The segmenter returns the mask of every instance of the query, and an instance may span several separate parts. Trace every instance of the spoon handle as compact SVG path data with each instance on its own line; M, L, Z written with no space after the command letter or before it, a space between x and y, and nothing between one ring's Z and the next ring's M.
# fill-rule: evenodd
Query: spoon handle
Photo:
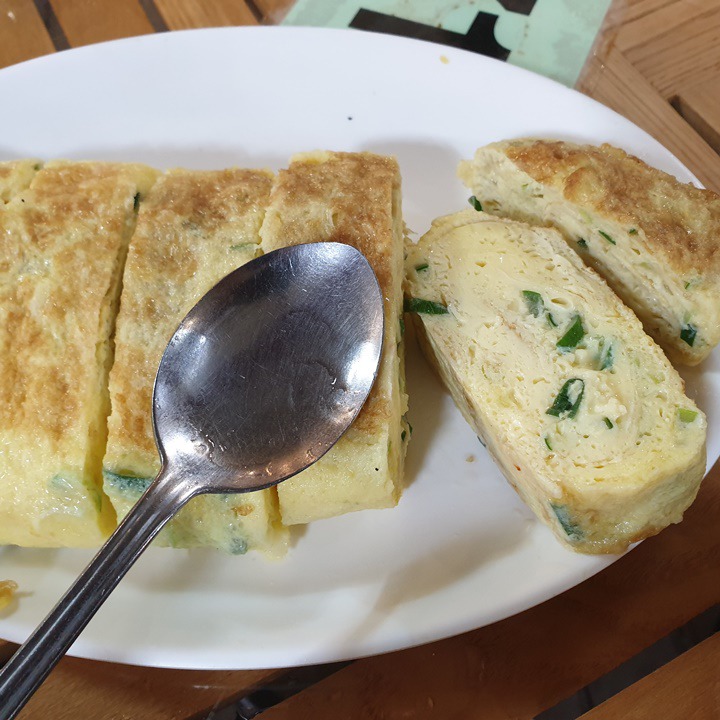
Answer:
M159 531L196 492L164 467L157 477L74 583L44 620L0 671L0 720L10 720L15 717L81 632L125 574Z

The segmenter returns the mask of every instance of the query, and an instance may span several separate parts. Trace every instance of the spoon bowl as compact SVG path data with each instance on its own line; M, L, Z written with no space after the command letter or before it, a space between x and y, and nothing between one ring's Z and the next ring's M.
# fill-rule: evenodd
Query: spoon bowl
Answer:
M318 243L281 249L259 258L224 278L190 311L171 340L161 360L154 388L153 413L156 440L163 462L198 480L204 492L241 492L269 487L299 472L320 458L340 437L357 415L374 381L382 345L383 318L381 294L371 268L361 254L349 246L336 243Z
M364 257L350 246L336 243L316 243L281 249L260 257L231 273L210 290L185 317L163 353L153 389L153 425L161 462L160 473L63 598L0 671L0 720L10 720L18 713L156 534L193 497L202 493L232 493L262 490L294 475L321 458L352 423L367 398L377 374L383 339L383 300L375 275Z

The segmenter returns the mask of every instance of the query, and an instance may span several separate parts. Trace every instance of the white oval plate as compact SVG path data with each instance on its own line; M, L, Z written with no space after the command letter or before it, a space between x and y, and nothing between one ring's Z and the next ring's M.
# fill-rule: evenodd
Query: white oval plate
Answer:
M320 148L395 154L400 163L404 182L404 216L410 229L424 233L434 217L466 206L467 193L454 175L458 161L489 141L527 135L616 144L688 182L693 176L649 135L598 103L542 77L472 53L378 34L298 28L233 28L152 35L64 52L0 71L3 113L0 158L28 157L142 161L161 167L284 167L293 152ZM414 431L407 464L408 486L397 509L362 512L310 525L283 562L271 563L258 556L228 557L212 552L150 549L123 581L72 649L74 655L139 664L183 668L258 668L323 662L394 650L476 628L516 613L567 589L609 565L615 557L587 557L567 551L534 518L508 486L415 349L410 348L407 370ZM0 615L0 637L21 642L90 559L89 551L0 549L0 578L16 579L22 589L16 606ZM720 452L720 425L714 410L720 397L717 354L691 377L690 391L709 415L709 458L713 463Z

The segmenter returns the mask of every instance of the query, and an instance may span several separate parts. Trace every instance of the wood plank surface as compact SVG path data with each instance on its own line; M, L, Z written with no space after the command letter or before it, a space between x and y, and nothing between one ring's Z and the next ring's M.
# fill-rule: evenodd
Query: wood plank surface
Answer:
M641 75L666 99L670 99L682 91L688 84L713 81L717 82L720 69L720 0L685 0L685 2L676 2L625 25L618 31L616 40L617 46L637 72Z
M686 513L685 521L648 540L607 569L573 589L526 612L474 632L405 651L359 661L263 714L263 720L320 720L410 717L414 720L454 718L465 720L528 720L584 687L720 600L720 469L717 465L703 483L697 502Z
M33 3L28 0L0 0L0 68L36 57L54 52L55 48L45 27Z
M678 96L674 99L673 104L684 118L716 152L720 154L720 81L713 79L707 82L690 86L681 90Z
M582 720L646 720L652 719L673 720L717 720L720 716L720 632L716 634L664 666L582 716Z
M704 185L716 191L720 190L720 158L707 143L652 86L618 49L611 48L602 55L591 58L578 83L578 89L622 114L655 137L695 173Z
M678 0L613 0L605 18L605 28L611 28L631 22L674 3Z
M279 673L275 670L255 671L195 671L146 668L70 658L64 658L18 717L23 720L77 720L84 718L95 720L183 720L194 717L205 718L243 696L257 686L270 681Z
M71 48L119 38L153 33L154 29L138 0L54 0L52 7Z
M261 13L264 19L267 24L279 24L293 5L295 0L255 0L255 5Z
M155 4L162 17L170 30L226 26L257 25L259 21L249 6L241 0L215 0L211 2L199 2L195 0L155 0Z
M621 51L626 52L636 49L640 50L660 37L666 37L686 23L713 14L716 9L718 0L645 0L645 2L632 2L628 4L615 3L610 13L622 13L622 22L616 37L616 45ZM644 11L637 12L644 7Z

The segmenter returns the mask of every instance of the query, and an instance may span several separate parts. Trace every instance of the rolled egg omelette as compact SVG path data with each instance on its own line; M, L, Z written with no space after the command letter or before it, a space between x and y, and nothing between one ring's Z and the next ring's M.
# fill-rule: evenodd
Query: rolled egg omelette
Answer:
M556 230L534 227L471 209L438 219L416 245L406 244L406 306L418 328L422 346L462 413L486 446L509 482L542 521L571 549L592 553L615 553L679 520L694 499L705 470L706 417L685 394L682 380L634 315L591 268L586 267Z

